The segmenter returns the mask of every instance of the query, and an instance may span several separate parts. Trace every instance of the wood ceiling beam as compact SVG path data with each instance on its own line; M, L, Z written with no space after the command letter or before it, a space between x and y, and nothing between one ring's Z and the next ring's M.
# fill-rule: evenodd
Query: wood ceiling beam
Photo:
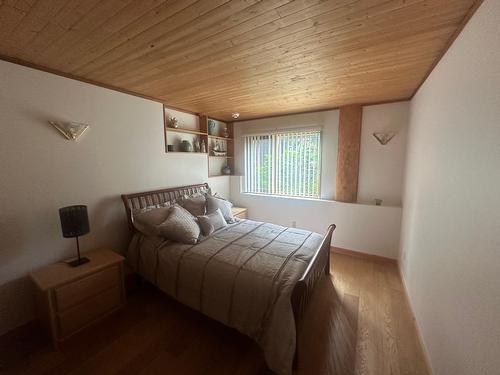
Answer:
M340 107L339 121L338 142L337 167L336 178L336 191L335 200L342 202L355 203L357 199L360 150L362 119L362 105L351 105L349 106Z

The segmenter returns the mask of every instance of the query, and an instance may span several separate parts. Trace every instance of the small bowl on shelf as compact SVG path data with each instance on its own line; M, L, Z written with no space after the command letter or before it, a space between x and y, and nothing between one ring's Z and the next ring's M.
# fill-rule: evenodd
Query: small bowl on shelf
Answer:
M183 152L193 152L193 147L191 143L187 140L183 140L180 144L180 150Z

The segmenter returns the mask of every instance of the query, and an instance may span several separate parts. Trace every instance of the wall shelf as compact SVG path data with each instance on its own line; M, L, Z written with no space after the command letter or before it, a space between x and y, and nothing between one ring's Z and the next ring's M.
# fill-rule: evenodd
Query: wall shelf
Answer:
M218 136L214 135L208 135L208 138L211 138L220 140L229 141L233 141L234 139L234 138Z
M166 131L169 132L174 132L191 134L196 135L202 135L207 136L207 133L186 129L176 128L166 127Z
M207 155L206 151L205 153L201 152L191 152L175 151L169 151L166 153L173 154L193 154L202 155L206 156Z
M220 121L215 121L214 134L208 134L208 126L209 120L208 116L202 114L198 116L198 122L197 129L175 128L168 127L169 119L169 109L163 106L164 126L165 152L171 154L194 154L207 156L208 173L209 177L230 176L221 172L224 166L228 166L234 173L234 128L233 123L224 123ZM183 139L179 134L188 134L187 139L192 145L194 150L194 140L197 138L200 142L204 142L206 146L206 152L183 152L178 150ZM216 156L211 154L216 145L219 145L220 149L227 152L226 156ZM229 137L225 137L215 134L223 134L226 127ZM168 151L168 145L172 145L175 151Z

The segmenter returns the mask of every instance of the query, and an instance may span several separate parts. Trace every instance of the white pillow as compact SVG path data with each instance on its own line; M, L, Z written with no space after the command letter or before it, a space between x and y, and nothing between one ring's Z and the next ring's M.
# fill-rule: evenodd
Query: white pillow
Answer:
M158 232L160 236L178 242L190 244L196 244L200 235L200 228L193 215L179 205L172 205L168 218L158 226Z
M231 208L233 207L232 203L226 200L212 196L207 196L206 199L207 209L207 213L210 214L214 213L219 208L223 216L227 223L232 223L235 221L232 212Z
M213 213L197 217L199 225L204 236L208 236L217 230L222 228L228 225L225 219L222 214L220 209L218 209Z
M168 218L170 209L171 208L169 203L164 203L161 207L155 206L132 210L132 222L135 228L142 233L149 236L154 236L158 235L158 230L157 226L163 222Z
M179 204L193 215L198 216L204 215L206 212L206 200L205 195L201 194L202 193L198 193L190 196L185 196L179 200Z

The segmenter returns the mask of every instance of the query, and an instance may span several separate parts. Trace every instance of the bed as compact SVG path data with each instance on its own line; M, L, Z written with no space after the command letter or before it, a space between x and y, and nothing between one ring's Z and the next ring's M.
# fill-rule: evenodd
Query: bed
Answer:
M138 274L178 301L253 338L263 350L268 367L278 374L290 374L293 367L297 367L298 354L297 339L304 313L317 282L324 274L329 275L330 245L335 225L330 225L324 236L309 231L250 220L239 220L202 239L195 245L170 241L160 237L146 236L136 231L132 222L132 210L172 202L185 195L191 195L208 189L208 184L200 184L122 195L132 236L127 255L128 263Z

